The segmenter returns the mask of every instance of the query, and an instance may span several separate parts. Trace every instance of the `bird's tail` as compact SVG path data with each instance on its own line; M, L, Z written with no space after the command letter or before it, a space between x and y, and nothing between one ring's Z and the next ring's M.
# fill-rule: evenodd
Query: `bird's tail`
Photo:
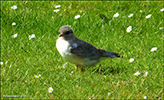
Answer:
M112 58L119 57L121 56L116 53L104 50L100 49L99 50L103 53L101 54L105 57L111 57Z

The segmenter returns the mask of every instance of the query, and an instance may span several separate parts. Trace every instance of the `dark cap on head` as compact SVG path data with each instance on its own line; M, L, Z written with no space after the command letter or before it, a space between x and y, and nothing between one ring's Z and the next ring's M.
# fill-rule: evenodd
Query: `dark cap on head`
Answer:
M60 34L61 33L67 33L65 32L73 33L73 29L69 26L65 26L67 25L63 26L59 29Z

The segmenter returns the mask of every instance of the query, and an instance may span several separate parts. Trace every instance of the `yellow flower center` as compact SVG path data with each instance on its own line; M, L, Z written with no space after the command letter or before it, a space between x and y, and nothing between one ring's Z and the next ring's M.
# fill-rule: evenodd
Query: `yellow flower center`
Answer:
M15 39L16 35L16 33L14 36Z

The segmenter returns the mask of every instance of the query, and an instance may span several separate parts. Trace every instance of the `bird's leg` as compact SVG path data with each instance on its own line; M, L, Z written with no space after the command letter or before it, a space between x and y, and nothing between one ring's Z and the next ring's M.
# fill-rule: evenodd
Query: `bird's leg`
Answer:
M75 72L77 72L78 66L79 65L76 65Z
M83 69L83 66L81 66L81 73Z

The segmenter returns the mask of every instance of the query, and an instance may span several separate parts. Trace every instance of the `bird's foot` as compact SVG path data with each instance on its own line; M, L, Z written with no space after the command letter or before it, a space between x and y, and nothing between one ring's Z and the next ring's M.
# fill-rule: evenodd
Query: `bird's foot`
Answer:
M78 67L78 65L76 65L75 72L76 74ZM83 70L83 66L81 66L81 73Z

